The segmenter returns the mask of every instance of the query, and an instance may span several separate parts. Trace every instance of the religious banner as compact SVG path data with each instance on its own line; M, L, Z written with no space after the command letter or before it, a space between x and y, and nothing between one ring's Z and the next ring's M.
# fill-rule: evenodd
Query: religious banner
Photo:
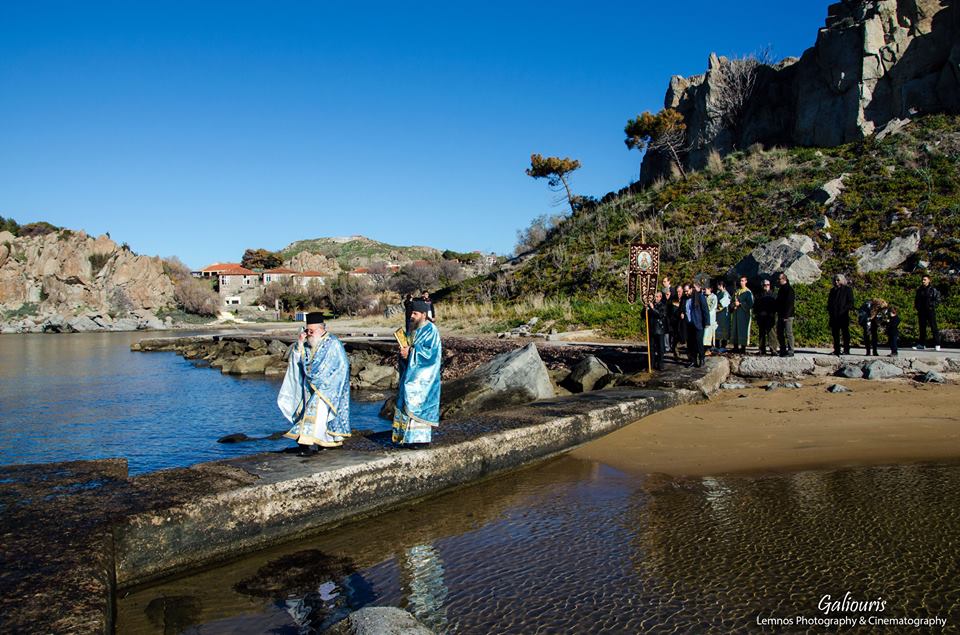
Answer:
M639 297L641 303L645 305L650 301L652 301L658 285L660 260L660 245L636 243L630 246L630 256L628 274L628 302L635 303Z

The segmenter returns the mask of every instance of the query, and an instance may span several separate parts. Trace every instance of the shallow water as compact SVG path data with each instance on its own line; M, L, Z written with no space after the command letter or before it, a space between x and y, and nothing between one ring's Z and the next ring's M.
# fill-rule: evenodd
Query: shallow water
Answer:
M296 444L288 440L217 444L217 438L240 431L250 436L264 436L290 427L275 405L279 378L227 376L212 368L197 369L193 363L173 353L133 353L129 349L130 344L149 335L142 333L90 333L63 335L0 335L0 465L120 457L127 457L131 474L286 448ZM356 429L386 429L377 416L380 404L353 402L351 422Z
M527 633L740 632L761 630L756 620L763 617L823 617L817 605L825 594L840 600L848 590L858 601L885 599L887 608L860 616L946 617L955 629L960 622L960 511L954 501L960 492L960 465L918 465L801 473L760 477L722 477L685 480L629 475L592 461L563 457L490 481L185 578L135 592L119 600L118 633L314 633L363 605L392 605L406 608L439 633ZM796 626L779 631L825 630Z

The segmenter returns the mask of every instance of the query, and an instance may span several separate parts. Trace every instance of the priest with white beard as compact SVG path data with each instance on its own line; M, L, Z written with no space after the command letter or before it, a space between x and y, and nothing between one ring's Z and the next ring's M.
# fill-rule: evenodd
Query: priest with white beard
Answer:
M340 340L327 332L321 313L311 312L306 315L306 326L290 354L288 367L277 401L280 411L294 425L284 436L296 440L300 447L300 455L305 456L318 451L318 446L329 448L341 446L344 438L350 436L349 409L350 374L348 357Z

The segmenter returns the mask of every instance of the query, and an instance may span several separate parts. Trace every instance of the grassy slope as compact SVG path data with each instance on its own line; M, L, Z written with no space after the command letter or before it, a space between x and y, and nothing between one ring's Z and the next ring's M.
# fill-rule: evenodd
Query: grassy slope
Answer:
M548 299L541 308L531 308L528 314L558 320L558 325L601 327L609 335L624 337L636 335L640 324L639 311L624 302L628 246L644 233L647 241L661 244L663 252L662 272L681 282L699 273L720 276L758 245L789 233L809 234L819 246L815 255L827 277L835 271L850 275L859 302L869 297L882 297L901 307L906 338L915 334L912 294L920 275L895 272L863 276L857 274L851 252L862 244L877 241L881 245L908 227L923 227L919 259L929 261L937 284L952 286L953 276L947 272L960 264L960 116L933 115L916 121L899 134L880 141L873 139L834 148L757 149L735 153L684 180L658 184L639 193L629 193L582 211L558 225L535 255L511 273L469 280L453 291L452 298L462 301L504 301L510 303L541 296ZM798 287L797 338L804 343L825 343L829 338L824 308L828 281ZM846 172L845 191L830 210L809 197L818 186ZM960 326L960 295L952 289L941 312L941 326ZM829 240L814 225L826 213L831 221ZM491 328L523 321L527 314ZM891 223L890 212L899 212L900 219Z

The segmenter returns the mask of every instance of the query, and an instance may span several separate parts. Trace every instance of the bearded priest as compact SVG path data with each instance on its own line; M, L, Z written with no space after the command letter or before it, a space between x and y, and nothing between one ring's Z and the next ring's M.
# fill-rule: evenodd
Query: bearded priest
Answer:
M339 339L326 331L322 313L312 312L306 315L306 326L290 354L288 367L277 400L280 411L294 426L283 436L296 440L302 457L318 451L318 446L329 448L341 446L344 438L350 436L349 410L350 386L349 360Z
M427 444L431 442L433 427L439 426L440 414L441 368L442 352L440 334L434 323L429 320L430 305L422 300L415 300L411 303L410 330L406 335L411 344L400 348L401 363L399 386L393 422L392 441L397 444Z

